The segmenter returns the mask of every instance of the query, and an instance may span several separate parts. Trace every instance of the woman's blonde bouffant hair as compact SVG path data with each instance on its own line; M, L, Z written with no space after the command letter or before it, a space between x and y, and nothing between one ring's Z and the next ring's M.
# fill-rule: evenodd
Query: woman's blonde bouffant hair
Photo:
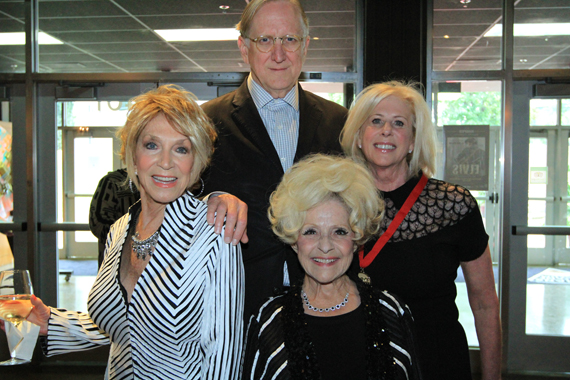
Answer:
M363 132L363 126L373 112L375 107L384 99L389 96L394 96L408 103L412 111L412 123L414 138L414 151L407 157L409 169L408 168L408 179L417 174L420 169L430 178L435 174L435 163L437 144L436 130L432 122L429 109L419 89L421 85L414 82L406 83L399 81L389 81L368 86L358 95L350 108L347 119L340 138L342 147L346 155L363 164L368 164L362 151L358 146L358 142Z
M194 95L178 86L170 84L161 86L132 99L128 111L126 124L116 133L122 142L120 157L126 165L129 177L138 188L139 182L135 172L136 145L143 131L150 121L160 114L164 115L174 130L189 138L194 161L190 177L189 189L198 181L202 172L209 163L217 136L215 129L208 117L196 102Z
M338 200L344 204L349 214L349 223L354 235L354 242L358 245L362 245L378 231L380 222L384 214L384 202L375 186L373 177L366 168L350 159L346 158L318 154L309 156L291 167L284 175L281 182L271 196L268 214L274 233L286 244L294 244L298 239L299 232L304 224L307 211L316 206L331 199Z

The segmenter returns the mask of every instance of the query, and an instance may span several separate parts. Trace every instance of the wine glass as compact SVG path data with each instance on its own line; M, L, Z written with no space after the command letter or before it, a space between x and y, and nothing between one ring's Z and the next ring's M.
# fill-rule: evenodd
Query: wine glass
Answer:
M11 365L28 363L29 360L20 359L15 357L17 347L23 341L24 337L19 330L20 325L29 315L33 307L31 303L31 297L33 291L29 273L27 270L10 270L0 272L0 317L6 323L10 323L15 327L13 333L19 334L21 339L12 347L10 347L11 359L0 363L0 365Z

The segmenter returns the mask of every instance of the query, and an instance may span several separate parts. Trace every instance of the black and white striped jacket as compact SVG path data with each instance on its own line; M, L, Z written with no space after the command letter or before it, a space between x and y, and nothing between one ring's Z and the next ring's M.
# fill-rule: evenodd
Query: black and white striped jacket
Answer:
M260 308L258 312L250 318L247 334L247 341L244 354L242 380L287 380L293 378L288 368L289 362L288 350L285 341L285 335L297 332L284 330L284 308L287 303L285 297L296 297L292 292L287 292L281 295L268 299ZM381 316L371 317L383 317L390 342L390 354L395 365L394 380L421 380L422 378L417 360L416 349L413 334L413 320L409 308L394 295L386 291L378 292L372 293L379 298ZM306 378L312 378L313 374L308 373ZM366 289L358 288L361 293ZM299 296L297 302L302 303ZM371 291L370 286L367 291ZM335 330L330 333L335 334Z
M111 344L106 379L238 379L242 347L243 321L244 274L240 248L223 242L223 235L216 235L206 221L206 205L188 192L166 207L164 219L154 254L137 282L128 306L121 291L118 277L121 253L134 209L117 221L112 227L107 240L105 259L89 295L88 306L89 314L53 309L49 324L49 330L44 350L48 356L74 351L87 350L103 344Z

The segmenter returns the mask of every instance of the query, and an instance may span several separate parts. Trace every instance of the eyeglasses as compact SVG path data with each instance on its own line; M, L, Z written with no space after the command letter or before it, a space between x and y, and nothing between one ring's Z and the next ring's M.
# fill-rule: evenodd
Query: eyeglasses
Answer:
M279 39L284 50L288 52L294 52L299 49L304 38L294 35L286 35L281 37L265 36L260 36L253 39L249 37L246 37L256 44L257 48L260 52L266 53L270 51L273 47L277 39Z

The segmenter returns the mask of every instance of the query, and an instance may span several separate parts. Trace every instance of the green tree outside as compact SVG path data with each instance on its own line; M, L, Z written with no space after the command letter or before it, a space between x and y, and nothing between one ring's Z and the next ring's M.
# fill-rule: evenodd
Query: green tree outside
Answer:
M499 92L463 92L459 98L455 100L440 100L438 103L438 126L449 125L482 125L501 126L501 97Z

